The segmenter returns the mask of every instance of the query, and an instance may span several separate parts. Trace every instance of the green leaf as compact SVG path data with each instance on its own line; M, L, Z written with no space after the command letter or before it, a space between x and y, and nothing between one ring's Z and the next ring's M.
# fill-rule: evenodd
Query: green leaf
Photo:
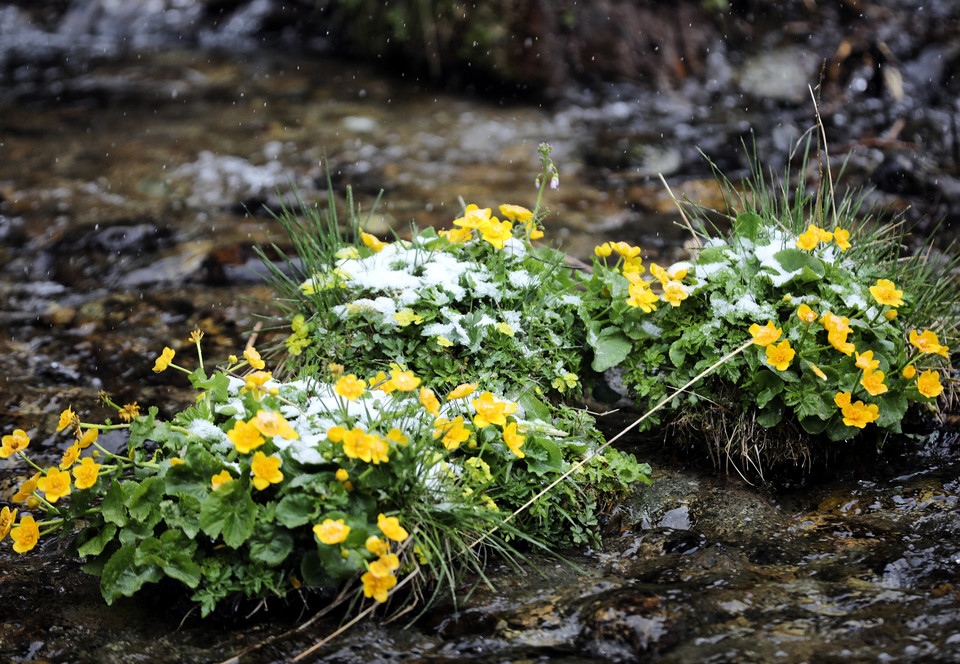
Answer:
M179 529L192 540L200 530L199 517L201 503L196 497L188 494L180 494L177 501L169 500L161 501L159 508L160 513L167 526L172 529Z
M539 420L546 423L550 423L552 419L549 408L529 390L520 395L518 402L523 409L527 420Z
M154 525L160 520L159 505L164 492L164 479L154 476L145 479L134 489L127 504L130 516L139 522L148 523L152 521L150 525Z
M107 604L112 604L115 599L122 596L131 596L135 593L146 583L158 582L164 576L159 566L152 564L142 566L135 564L136 552L136 546L123 546L111 556L105 565L101 577L101 593Z
M246 487L238 480L232 480L221 485L217 490L210 493L201 505L200 526L204 533L214 538L222 535L224 542L232 548L236 549L244 543L253 532L257 509Z
M740 237L748 239L753 242L757 241L759 229L764 225L763 220L758 214L750 212L743 212L736 219L733 226L733 234Z
M799 273L783 283L788 283L798 280L805 282L817 281L823 278L826 272L825 266L819 259L807 252L794 248L787 248L776 253L773 257L779 264L783 274Z
M128 521L128 517L126 505L128 493L135 487L135 483L131 482L114 481L111 485L106 494L103 501L101 510L104 520L113 523L118 526L122 527L126 525Z
M251 559L261 562L270 567L274 567L282 563L292 551L294 544L293 537L288 533L279 529L273 529L271 533L266 533L264 539L258 538L251 541L249 549Z
M620 329L615 327L606 327L600 332L592 346L594 350L594 358L591 366L593 370L599 373L618 365L626 359L634 346Z
M830 423L831 419L822 419L818 416L810 415L811 416L801 417L799 420L801 426L808 434L817 435L822 433L826 430Z
M277 505L276 514L277 522L288 528L296 528L307 523L318 514L318 501L315 497L305 493L294 493L284 497Z
M107 523L102 526L98 532L77 549L77 555L84 557L87 556L94 556L99 555L112 540L117 531L117 526L112 523Z
M168 495L188 494L202 500L210 490L210 479L223 469L223 464L199 444L194 444L188 449L184 459L184 463L169 468L165 477L165 490Z
M767 403L762 407L756 418L758 423L762 426L769 428L775 426L781 422L784 411L784 405L778 397L776 400Z
M754 383L760 390L756 397L756 405L761 408L765 407L768 403L782 392L785 384L782 378L772 371L764 370L755 374Z
M563 461L561 449L554 442L546 438L536 437L527 441L524 446L526 466L531 472L539 476L549 473L558 473L562 470Z

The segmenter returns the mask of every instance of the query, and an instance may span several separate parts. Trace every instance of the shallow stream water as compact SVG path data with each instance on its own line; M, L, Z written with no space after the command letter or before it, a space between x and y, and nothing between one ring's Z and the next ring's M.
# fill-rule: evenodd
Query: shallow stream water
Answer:
M684 232L656 174L665 172L677 194L719 205L708 167L695 151L703 145L717 162L743 168L734 138L755 126L760 144L781 158L812 121L812 110L738 109L735 103L705 109L678 93L622 88L608 96L546 109L516 101L500 103L450 94L338 60L274 54L221 55L170 49L92 68L72 76L61 101L0 100L0 427L27 429L49 461L60 457L66 441L53 435L57 414L68 405L97 417L96 391L175 413L191 396L172 376L150 371L163 345L185 350L191 329L206 330L205 355L216 359L238 351L269 306L271 293L257 275L254 243L284 240L262 206L289 200L292 186L309 202L325 195L328 172L338 196L349 185L365 211L384 190L368 229L380 234L417 225L448 225L464 203L533 205L537 144L552 143L561 186L548 194L547 238L584 259L598 242L622 239L641 244L647 257L668 262L683 256ZM639 489L608 516L603 549L567 552L569 563L537 559L523 571L492 569L493 590L482 586L458 606L440 606L409 627L371 623L348 633L303 660L337 662L559 661L762 662L960 661L960 577L957 440L948 429L919 441L890 445L881 455L867 450L849 473L761 488L689 463L662 442L634 439L625 446L655 466L655 485ZM0 547L0 660L16 662L285 662L337 628L330 618L296 629L321 606L300 610L275 603L249 617L202 619L163 593L103 605L95 581L58 554L60 542L50 542L26 557ZM10 460L0 460L0 500L8 500L27 471ZM867 154L857 162L864 169L884 156Z

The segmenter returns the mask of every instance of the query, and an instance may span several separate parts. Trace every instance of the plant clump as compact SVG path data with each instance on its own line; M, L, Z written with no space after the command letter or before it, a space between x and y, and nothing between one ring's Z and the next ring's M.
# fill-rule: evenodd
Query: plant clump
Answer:
M638 399L654 403L744 342L752 339L754 347L725 363L708 378L673 402L665 419L651 418L647 426L671 423L692 438L706 438L715 457L763 472L763 466L808 461L834 443L865 433L900 433L910 404L933 410L951 368L948 350L940 338L956 334L949 281L939 278L939 269L921 256L901 257L902 230L896 225L877 228L857 219L860 198L849 196L833 209L826 199L804 194L801 183L791 201L786 191L778 201L765 187L740 196L729 186L727 192L733 208L730 233L698 234L693 259L666 267L640 262L638 249L621 243L597 246L593 275L585 280L589 295L581 312L588 329L587 340L594 351L593 369L601 371L614 366L624 369L624 382ZM819 221L833 217L829 227Z

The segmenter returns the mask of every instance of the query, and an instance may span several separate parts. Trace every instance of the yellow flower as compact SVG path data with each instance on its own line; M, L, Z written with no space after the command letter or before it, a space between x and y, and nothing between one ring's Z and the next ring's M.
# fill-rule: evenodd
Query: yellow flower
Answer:
M71 482L69 473L63 471L55 468L48 468L45 475L37 480L37 485L39 490L45 493L45 499L51 503L55 503L61 498L71 494Z
M278 412L261 410L257 412L257 415L249 422L254 426L266 437L281 437L287 439L298 439L299 435L290 425L286 419Z
M368 379L368 383L372 389L378 390L388 394L394 391L396 388L392 381L388 379L383 371L379 371L377 375Z
M249 423L242 420L237 420L231 430L227 432L227 436L241 454L247 454L264 444L265 440L262 436L259 429L252 423Z
M394 441L399 445L405 445L409 442L409 438L400 430L396 428L391 428L386 437L390 440Z
M621 273L625 275L632 274L640 275L646 272L646 269L643 265L641 258L631 258L629 259L625 259L620 269Z
M372 451L370 445L370 439L365 431L360 428L356 427L352 429L344 432L342 442L344 453L348 458L358 458L365 462L369 463L372 458Z
M514 337L515 333L514 329L506 322L498 322L494 324L494 328L499 332L504 335L510 337Z
M267 457L261 450L254 453L251 462L251 471L253 475L253 484L257 490L264 490L272 484L276 484L282 482L284 478L283 474L279 469L281 462L280 457L274 456Z
M382 251L387 245L373 235L365 232L361 232L361 239L364 245L366 246L376 253Z
M678 307L682 301L688 297L687 290L681 282L676 280L670 280L664 287L662 299L674 307Z
M37 489L37 483L41 474L39 471L23 482L16 493L11 499L15 502L23 502L32 496L33 492Z
M203 330L197 329L192 331L188 340L192 343L198 344L202 339L204 335Z
M320 542L328 545L339 544L346 540L350 533L351 527L344 524L344 519L333 520L328 518L321 523L313 526L313 531L315 535Z
M526 208L518 205L504 204L499 206L500 213L505 217L516 223L526 224L533 220L533 212Z
M357 378L356 374L349 374L340 377L334 387L334 391L339 395L344 397L349 401L355 400L364 394L366 386L366 381Z
M882 305L893 306L901 306L905 303L902 298L903 292L897 289L893 281L885 279L879 279L874 286L869 288L871 294L878 303Z
M82 449L85 449L98 440L99 433L99 429L93 428L92 429L88 429L82 432L78 428L78 436L76 444Z
M5 506L0 511L0 541L6 538L16 520L18 509L11 510Z
M850 356L855 350L855 344L846 341L849 332L841 332L833 330L828 332L828 342L837 350L845 355Z
M927 354L939 354L945 357L949 357L948 354L949 348L940 344L936 333L931 330L927 330L918 335L916 330L912 330L909 335L909 342L913 345L922 353Z
M366 598L372 597L379 603L387 602L389 590L396 586L397 580L395 576L391 574L383 577L376 576L372 572L368 571L361 576L361 580L363 584L363 592Z
M838 392L835 396L834 401L837 406L842 409L850 405L852 396L850 392Z
M63 454L59 467L61 470L65 470L71 467L78 459L80 455L81 449L77 443L73 443Z
M879 419L879 408L876 404L865 405L862 401L858 401L842 408L843 423L848 426L853 426L862 429L869 423Z
M339 468L335 473L335 477L338 481L343 482L347 481L349 478L349 472L343 468Z
M78 489L88 489L97 483L97 478L100 474L100 464L89 457L84 457L79 466L74 466L73 471L73 476L76 481L74 483Z
M224 484L233 480L234 479L228 471L224 469L217 474L211 477L211 489L215 491Z
M330 427L326 433L328 440L334 443L342 443L344 439L346 432L345 427L337 425L339 426Z
M169 366L175 355L175 351L168 347L164 347L161 355L156 360L153 369L154 372L161 372L166 370Z
M334 255L336 259L344 260L349 259L357 259L361 257L357 248L352 246L344 247L336 251Z
M798 308L796 313L799 319L804 322L809 324L815 322L819 315L806 304L801 304Z
M183 464L185 463L184 459L183 459L179 457L173 457L168 460L170 461L169 462L171 467Z
M367 539L365 543L365 548L372 553L376 555L381 556L389 552L389 543L372 534Z
M873 350L867 350L862 354L858 352L855 353L856 357L856 366L866 372L876 370L879 366L879 360L873 360Z
M942 393L943 389L939 379L939 372L929 370L922 373L917 379L917 383L919 391L923 396L930 398L937 397Z
M916 369L914 365L909 365L903 368L902 374L905 379L909 380L913 378L916 374Z
M898 315L898 311L895 309L890 309L884 312L884 318L889 321L892 321L896 319Z
M486 223L479 227L482 239L498 249L503 249L506 241L513 237L512 232L512 225L510 221L505 220L501 221L494 217Z
M479 385L476 383L463 383L454 388L451 392L446 395L446 400L453 400L463 398L473 393Z
M434 439L440 438L442 443L446 449L451 450L457 449L461 443L470 438L470 432L464 425L464 420L462 416L458 416L452 421L442 417L436 419L434 424L435 430L433 434Z
M875 371L865 370L861 379L860 383L869 394L876 396L884 393L888 391L888 387L884 383L884 373L881 371Z
M438 346L446 348L452 347L455 343L446 337L438 334L435 338Z
M595 255L602 258L608 257L612 254L613 250L612 245L608 242L606 242L601 245L596 246L594 250Z
M391 370L391 382L395 389L399 391L407 392L415 390L421 384L421 379L416 377L411 371L402 371L398 369Z
M132 402L134 403L126 404L117 411L120 418L127 422L131 422L134 419L139 416L139 406L137 402Z
M421 387L419 393L419 400L424 409L430 414L435 417L439 415L440 403L432 389L425 387Z
M383 438L376 434L367 434L366 439L366 444L370 453L370 457L369 461L378 466L381 462L385 463L389 461L388 452L389 454L389 443Z
M816 225L810 224L805 232L801 234L798 238L796 245L798 248L809 251L815 249L820 240L820 237Z
M250 391L255 399L260 399L264 392L268 392L264 385L272 379L272 372L262 371L255 371L245 377L245 384L242 390L245 393Z
M35 547L39 540L39 528L35 520L32 516L28 515L21 518L20 523L11 530L10 537L14 541L13 550L18 553L24 553L29 551Z
M826 374L816 365L812 363L808 362L808 365L815 375L822 380L827 380L828 378Z
M821 321L824 327L829 332L849 333L853 330L849 325L849 318L837 316L828 311L821 316Z
M849 240L850 233L849 230L841 229L840 227L836 227L833 233L833 239L841 251L844 252L852 246Z
M411 324L420 324L423 320L421 316L409 308L403 308L393 314L393 317L400 327L405 327Z
M490 220L491 208L480 209L476 204L468 204L465 209L464 216L453 221L454 225L462 227L464 229L477 229Z
M771 344L766 347L765 351L767 358L767 363L773 366L779 371L786 371L795 355L795 351L791 348L788 340L784 340L778 345Z
M58 424L57 433L72 425L74 421L78 419L76 415L72 410L72 407L69 407L60 413Z
M12 434L3 436L2 441L2 446L0 446L0 458L7 458L16 453L20 452L28 447L30 442L30 438L23 429L15 429Z
M473 419L474 425L479 429L491 424L502 426L506 425L506 417L517 411L517 403L501 401L495 398L491 392L486 391L477 399L472 400L471 403L477 412Z
M445 238L450 242L454 244L460 243L465 241L471 237L473 232L473 228L455 228L457 229L443 230L439 231L438 235Z
M244 357L255 370L261 370L265 369L265 363L256 349L252 346L247 346L243 352Z
M641 248L637 246L632 246L625 242L620 241L612 244L612 248L624 259L631 259L637 257L641 252Z
M777 328L771 320L766 325L761 327L759 324L755 323L750 326L749 331L753 338L753 343L762 347L766 347L779 339L782 333L782 328Z
M385 577L392 575L392 572L398 569L400 565L398 555L391 553L385 553L377 560L369 564L369 570L374 576Z
M503 428L503 435L504 441L510 450L519 458L525 458L525 453L520 449L524 442L526 437L517 433L517 422L512 422Z
M624 276L629 280L627 304L632 307L639 308L646 313L650 313L656 310L656 303L660 300L650 289L650 285L634 273L629 273Z
M402 542L409 537L409 533L400 525L398 517L386 517L383 513L379 513L377 523L378 527L388 539L399 542Z
M650 263L650 274L655 278L662 284L665 285L670 279L670 277L666 270L660 266L656 263Z

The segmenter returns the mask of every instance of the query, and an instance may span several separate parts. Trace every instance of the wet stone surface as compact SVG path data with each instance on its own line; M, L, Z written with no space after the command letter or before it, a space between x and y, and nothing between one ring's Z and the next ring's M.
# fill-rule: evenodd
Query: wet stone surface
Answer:
M603 240L626 240L644 247L644 258L667 262L686 257L675 211L655 173L664 172L677 194L714 206L722 204L698 148L735 173L743 167L741 140L754 127L763 158L776 162L813 120L803 102L765 102L754 60L724 51L714 55L715 86L656 92L626 85L584 93L550 109L464 98L337 61L269 53L229 55L174 49L139 53L135 61L88 59L74 71L57 69L65 37L0 100L0 429L25 428L44 462L58 460L66 441L53 435L58 413L68 405L92 418L103 418L95 393L104 388L120 403L136 400L171 416L194 398L173 376L152 374L153 360L165 344L189 360L187 334L203 328L205 356L215 360L237 352L270 306L271 292L256 277L255 243L282 239L261 205L277 205L294 184L308 201L325 195L327 167L338 194L349 185L366 211L382 188L386 195L368 227L380 234L418 225L447 225L464 202L531 204L537 143L550 141L561 172L561 188L548 196L547 238L583 259ZM633 440L629 449L655 466L655 485L638 488L609 513L600 550L564 552L571 564L537 558L520 571L492 566L493 589L482 586L457 606L439 605L406 629L400 622L363 625L304 659L327 662L655 661L660 662L950 662L960 660L960 561L956 554L960 457L955 434L946 431L926 442L866 455L845 475L761 488L681 461L658 444ZM236 615L203 619L169 586L106 606L93 579L60 554L64 543L51 540L26 557L0 546L0 662L222 662L242 653L240 663L286 662L337 628L339 615L296 629L325 603L324 598L237 608ZM875 200L913 209L914 217L954 219L960 198L951 134L958 91L949 67L935 67L939 93L923 87L925 63L957 60L945 40L910 46L931 25L919 17L912 32L876 32L873 22L850 38L850 52L831 73L822 111L839 155L850 153L852 183L876 183ZM786 81L797 78L810 52L835 53L830 29L806 44L763 43L763 49L800 48L804 57L771 59ZM875 69L888 56L870 47L891 43L904 84L900 99ZM165 18L152 14L139 34L146 44L193 11L185 4ZM0 460L0 501L7 502L27 471L12 460ZM1 24L22 26L22 9L0 9ZM48 66L62 78L61 96L42 83ZM30 31L11 43L30 61ZM89 15L91 26L111 18Z

